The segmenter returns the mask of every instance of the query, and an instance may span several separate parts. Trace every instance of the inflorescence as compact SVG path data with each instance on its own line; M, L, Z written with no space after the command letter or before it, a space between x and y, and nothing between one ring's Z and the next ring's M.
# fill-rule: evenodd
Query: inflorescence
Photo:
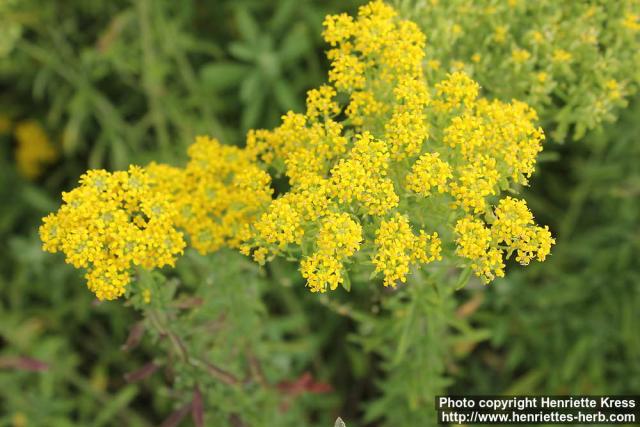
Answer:
M225 246L236 248L262 265L277 256L297 259L309 289L316 293L347 285L350 266L369 264L387 287L406 281L411 269L446 257L472 269L485 283L504 275L504 260L515 254L515 260L524 265L535 259L543 262L554 242L548 229L536 225L525 202L511 197L500 198L500 193L527 185L544 139L535 112L524 103L481 99L479 85L462 72L453 73L431 87L424 76L426 38L414 23L400 19L396 11L380 0L361 7L356 18L343 14L326 17L323 36L330 46L329 83L308 92L305 114L288 112L275 130L250 130L245 148L227 147L210 138L199 137L189 150L189 163L183 168L157 164L124 172L91 171L81 179L81 187L64 196L65 203L58 213L45 218L41 233L46 250L64 252L69 263L89 269L89 286L102 300L120 296L129 282L129 266L157 267L172 263L183 250L182 229L190 245L204 254ZM274 197L271 176L288 180L288 189ZM132 190L130 182L134 177L141 187Z

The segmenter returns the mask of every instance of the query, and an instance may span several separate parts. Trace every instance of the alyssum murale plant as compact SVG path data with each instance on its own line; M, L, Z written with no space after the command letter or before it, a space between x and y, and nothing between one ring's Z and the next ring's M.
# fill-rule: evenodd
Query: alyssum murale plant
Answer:
M212 139L200 136L189 150L189 163L183 168L154 164L124 172L89 171L81 180L81 187L65 195L62 209L46 218L40 232L46 250L64 252L69 263L89 269L89 286L100 299L112 299L125 293L131 266L156 267L172 263L184 248L183 231L192 247L205 254L225 246L236 248L262 264L280 255L299 260L301 273L313 293L348 285L349 267L371 264L372 273L382 278L386 287L405 281L412 267L441 260L444 256L472 269L485 283L504 275L505 259L512 256L522 264L545 259L554 241L547 227L538 227L524 201L499 195L505 191L516 192L521 185L527 185L544 137L534 111L524 103L491 101L479 97L479 85L462 73L454 73L432 87L425 81L423 67L426 38L413 22L400 19L394 9L378 0L361 7L356 18L343 14L326 17L324 39L331 45L329 83L308 92L306 114L288 112L275 130L250 130L245 149L224 146ZM290 188L274 198L270 176L287 177Z
M579 139L589 130L606 121L614 121L630 95L636 92L640 83L640 76L636 71L640 65L640 2L636 0L593 0L587 1L527 0L494 0L482 2L471 0L415 0L412 14L428 35L434 46L426 52L428 75L435 78L448 72L464 70L483 85L486 92L500 99L514 98L525 101L536 109L554 132L556 138L563 139L570 133L574 139Z

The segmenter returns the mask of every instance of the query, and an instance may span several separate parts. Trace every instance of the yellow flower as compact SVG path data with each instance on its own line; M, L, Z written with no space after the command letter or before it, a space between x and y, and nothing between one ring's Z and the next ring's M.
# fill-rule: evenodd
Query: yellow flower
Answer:
M87 268L88 288L93 291L99 299L114 299L123 295L130 280L130 269L135 265L148 269L174 264L177 255L182 253L185 245L182 234L174 228L178 215L175 206L166 194L156 191L156 184L146 171L140 167L132 166L128 170L111 173L103 170L91 170L80 178L80 186L68 193L63 193L63 204L57 212L44 218L40 233L44 249L50 252L64 252L67 262L79 268Z
M302 215L291 205L289 197L283 197L273 201L266 213L262 214L254 226L258 237L268 243L273 245L277 245L280 250L284 249L290 244L300 244L304 233L302 226Z
M448 189L447 182L453 177L451 167L447 162L440 159L438 153L426 153L419 158L414 164L409 175L406 177L406 188L425 197L429 196L435 187L440 194L444 192Z
M14 132L18 144L16 150L16 160L18 169L22 175L29 179L35 179L41 175L45 166L56 161L58 157L58 151L51 142L42 127L36 121L30 120L17 123Z
M335 290L339 284L344 282L343 274L344 274L343 260L353 255L360 247L362 239L362 226L345 213L331 214L323 219L316 241L317 251L310 256L305 258L301 261L301 274L307 281L307 285L312 292L325 292L328 286L330 290Z
M549 75L545 72L538 72L536 75L536 79L541 83L545 83L548 79Z
M337 103L332 100L336 96L336 92L331 86L324 85L319 88L308 91L307 96L307 116L312 119L318 118L320 116L335 116L341 111Z
M552 56L552 60L557 63L565 63L571 61L572 57L571 53L563 49L555 49L553 52Z
M310 256L301 260L301 274L307 281L307 285L312 292L325 292L328 286L331 290L335 290L344 280L342 276L343 272L343 266L336 258L319 253L315 253Z
M460 219L455 225L456 241L457 246L456 250L456 254L461 257L471 260L471 267L477 276L482 278L487 283L498 277L504 277L504 265L501 250L491 246L491 232L481 220L468 216Z
M328 15L323 22L324 29L323 34L324 40L332 46L336 46L337 44L349 39L353 35L354 25L353 18L345 13L338 15Z
M539 261L543 261L550 252L550 248L555 242L550 233L547 227L542 228L535 225L533 217L524 200L517 200L510 197L506 197L500 201L495 210L495 215L496 219L491 228L493 240L498 243L504 243L512 251L517 251L516 261L526 266L532 258L537 257Z
M627 12L624 17L622 21L622 26L632 31L640 31L640 15L632 13L633 12Z
M12 123L10 117L6 115L2 114L0 114L0 134L2 134L9 133L11 129L12 125Z
M384 285L395 287L398 281L405 282L411 265L417 262L428 263L440 258L440 241L437 234L428 235L421 230L420 236L416 236L412 230L408 219L405 215L395 214L392 218L382 221L376 233L375 245L376 251L372 260L377 272L381 272L384 276Z
M346 114L350 119L354 126L362 126L369 122L373 118L387 111L387 105L384 103L376 100L374 93L367 90L352 92L350 96L350 101L346 109Z
M185 230L190 239L190 244L202 254L216 251L225 245L237 249L242 241L242 234L247 224L252 223L270 202L272 193L270 176L256 165L251 151L223 145L216 140L205 137L198 137L188 150L190 159L184 169L174 168L164 165L151 164L147 168L165 194L169 195L179 214L175 221L177 226Z
M524 63L530 59L531 55L528 51L524 49L517 48L512 51L512 58L514 62L520 64Z
M332 214L326 217L323 221L318 235L317 242L318 252L341 259L353 255L360 247L362 239L362 228L360 224L355 221L346 213Z
M462 106L469 107L473 104L478 96L480 86L463 72L455 72L447 75L446 79L440 82L435 85L437 97L434 100L434 105L437 110L442 111L449 111L458 108Z
M353 148L347 157L339 161L331 171L332 196L336 198L342 203L354 203L370 215L383 215L398 204L399 198L395 191L393 182L386 177L389 164L390 155L386 144L379 140L374 140L370 133L357 134Z
M496 27L494 31L493 38L498 44L503 44L506 40L506 38L508 30L506 26L501 25Z
M335 84L337 89L346 91L363 88L366 80L364 75L366 66L358 57L350 53L350 46L348 45L342 48L329 51L328 56L331 61L331 69L329 72L329 81Z
M450 184L450 193L455 199L454 206L461 206L465 212L471 212L477 214L484 213L487 206L486 198L496 194L496 188L499 178L499 174L496 168L496 159L485 156L481 156L476 161L457 168L455 178Z
M504 274L503 256L514 254L519 263L545 259L554 241L548 229L536 226L525 204L505 198L495 208L492 203L502 191L528 183L544 139L535 111L522 102L490 101L479 97L480 86L464 72L453 72L432 87L424 78L425 67L435 71L441 66L435 59L425 61L425 36L413 22L402 20L394 9L380 0L362 6L354 19L345 14L326 17L323 36L332 49L327 53L330 61L329 83L308 91L305 113L287 112L274 130L249 130L245 148L226 146L211 138L200 137L188 148L188 162L184 168L152 163L144 169L133 167L127 172L91 171L82 178L80 187L63 196L64 204L60 211L44 219L41 233L45 250L64 252L69 263L88 269L89 287L101 298L115 298L125 292L134 265L151 268L173 263L184 246L180 230L184 230L190 245L203 254L225 247L235 248L261 265L279 255L300 260L300 271L312 292L323 292L348 283L350 264L363 258L370 258L376 273L381 273L386 287L405 281L411 269L441 259L442 245L438 232L429 233L411 224L439 230L448 238L453 227L457 254L486 282ZM268 171L289 185L275 199ZM530 52L516 48L513 60L528 61ZM506 41L507 27L497 27L497 35ZM461 61L451 61L451 68L465 68ZM472 56L472 62L479 63L479 54Z

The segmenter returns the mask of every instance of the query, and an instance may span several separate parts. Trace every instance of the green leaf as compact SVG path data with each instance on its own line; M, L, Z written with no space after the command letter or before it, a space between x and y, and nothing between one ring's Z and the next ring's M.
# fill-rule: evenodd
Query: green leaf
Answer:
M238 59L248 62L253 62L257 55L253 48L245 44L238 42L230 43L228 49L232 56Z
M298 24L286 35L280 47L280 57L283 62L293 62L301 57L311 49L311 44L305 27L299 24Z
M275 82L274 89L274 94L279 107L283 110L286 111L290 110L301 111L301 106L300 106L294 91L291 87L285 80L280 80Z
M271 20L270 24L270 28L275 32L280 32L285 30L288 25L292 22L294 18L293 15L299 0L280 0L278 3L278 7L274 15Z
M259 101L263 98L264 91L264 87L262 83L262 77L260 72L256 70L251 73L247 77L242 83L240 90L240 98L244 103L248 104L255 103Z
M204 65L200 71L200 78L204 87L216 90L226 89L238 86L246 76L250 70L249 66L237 63L229 62L217 62Z
M242 114L242 127L244 131L255 127L263 111L264 103L262 97L259 97L247 105Z
M344 280L342 283L342 287L348 292L350 292L351 288L351 281L349 276L350 275L346 273L342 275Z
M240 35L246 40L253 43L259 39L260 34L260 30L258 25L252 15L248 12L246 8L242 7L238 7L236 10L236 22Z

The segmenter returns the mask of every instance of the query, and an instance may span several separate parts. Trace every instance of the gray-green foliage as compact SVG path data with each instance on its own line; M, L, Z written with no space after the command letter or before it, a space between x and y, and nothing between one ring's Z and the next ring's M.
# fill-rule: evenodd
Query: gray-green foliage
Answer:
M506 100L517 99L527 102L538 111L548 134L560 143L566 138L581 139L588 130L598 127L602 122L613 121L626 104L625 98L637 90L640 79L638 71L640 60L640 6L633 0L606 1L500 0L477 2L466 0L434 1L428 0L397 0L403 11L419 24L427 36L427 59L440 62L436 75L462 68L480 83L487 95Z
M640 222L640 167L638 163L640 156L640 126L637 119L640 109L637 98L617 124L606 126L603 131L587 136L584 147L571 149L571 157L563 156L564 165L559 162L545 164L535 186L545 188L543 194L533 194L536 208L557 232L558 243L548 263L542 268L536 266L525 272L514 272L505 280L495 284L476 319L493 333L490 344L479 349L468 361L470 377L467 381L479 392L494 392L496 387L508 392L607 394L630 394L640 386L640 342L637 331L640 326L640 265L637 255L640 245L638 226Z

